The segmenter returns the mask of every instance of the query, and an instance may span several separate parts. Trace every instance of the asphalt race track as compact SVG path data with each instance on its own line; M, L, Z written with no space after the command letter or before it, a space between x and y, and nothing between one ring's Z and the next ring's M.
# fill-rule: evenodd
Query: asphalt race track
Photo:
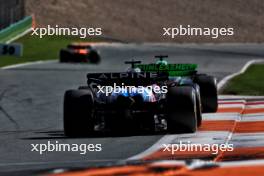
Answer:
M198 71L211 74L215 76L220 80L231 73L239 71L249 60L263 58L264 54L264 45L241 45L237 44L223 45L197 45L193 44L187 45L161 44L113 44L109 45L96 46L100 52L102 57L102 62L98 66L83 64L62 64L55 61L40 64L36 64L20 67L0 70L0 159L0 175L9 175L13 174L22 175L26 175L38 173L47 169L58 168L71 168L103 165L112 164L136 155L144 151L150 147L165 134L147 135L125 136L121 134L118 136L98 136L86 138L66 138L63 134L62 128L63 122L63 116L62 111L64 90L76 88L80 85L86 85L86 72L95 72L124 71L128 66L124 65L123 62L130 59L137 59L141 60L145 63L154 62L153 55L164 54L170 55L168 61L183 63L196 63L200 65ZM31 144L46 144L47 141L63 143L90 144L102 144L102 152L89 152L85 155L81 155L77 152L52 152L41 154L31 151ZM218 136L210 136L213 138Z

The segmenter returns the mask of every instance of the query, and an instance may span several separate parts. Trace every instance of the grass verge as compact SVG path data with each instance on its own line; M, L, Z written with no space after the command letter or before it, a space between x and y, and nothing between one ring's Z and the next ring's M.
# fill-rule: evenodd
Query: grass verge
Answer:
M19 43L23 44L23 56L21 57L7 56L0 56L0 67L16 64L28 62L43 60L54 60L59 58L59 51L61 48L65 48L69 43L74 42L98 42L101 40L99 39L82 39L77 37L67 36L45 36L42 38L37 37L39 36L32 36L29 34L22 37L13 43Z
M263 82L264 74L264 64L254 64L247 69L245 73L242 74L237 76L230 80L221 92L223 94L242 95L255 95L257 96L264 95L264 80Z

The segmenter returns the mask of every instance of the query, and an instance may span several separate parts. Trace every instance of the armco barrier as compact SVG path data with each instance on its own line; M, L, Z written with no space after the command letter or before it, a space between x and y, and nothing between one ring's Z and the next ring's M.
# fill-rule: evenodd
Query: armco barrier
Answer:
M30 16L28 16L18 22L13 24L6 28L0 31L0 42L3 43L18 35L31 28L32 26L32 17Z

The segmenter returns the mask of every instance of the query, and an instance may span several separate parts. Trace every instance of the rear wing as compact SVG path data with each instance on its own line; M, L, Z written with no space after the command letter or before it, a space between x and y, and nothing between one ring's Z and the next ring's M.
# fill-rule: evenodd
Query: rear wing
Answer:
M190 76L196 73L197 71L197 64L161 64L136 64L135 67L141 69L141 71L148 72L163 72L168 73L168 76Z
M142 72L138 73L134 72L133 73L127 72L117 72L113 73L88 73L87 76L87 82L89 86L91 83L95 83L101 85L113 85L114 83L118 85L123 85L121 84L127 85L140 86L144 86L154 84L160 81L163 81L168 80L168 75L167 73L149 72Z

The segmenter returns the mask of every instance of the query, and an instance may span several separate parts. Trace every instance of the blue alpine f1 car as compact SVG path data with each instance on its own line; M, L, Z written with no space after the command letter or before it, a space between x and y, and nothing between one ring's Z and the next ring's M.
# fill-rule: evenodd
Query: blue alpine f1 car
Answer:
M148 130L152 131L159 130L166 130L171 133L195 132L202 122L202 112L209 113L217 111L217 92L216 79L212 76L197 73L197 64L170 64L163 59L168 56L155 56L160 59L155 63L147 64L143 64L139 61L129 61L125 63L132 65L126 72L104 73L87 73L87 85L79 87L77 90L69 90L65 92L64 101L64 131L66 136L76 136L90 134L94 132L103 130L108 131L135 131Z

